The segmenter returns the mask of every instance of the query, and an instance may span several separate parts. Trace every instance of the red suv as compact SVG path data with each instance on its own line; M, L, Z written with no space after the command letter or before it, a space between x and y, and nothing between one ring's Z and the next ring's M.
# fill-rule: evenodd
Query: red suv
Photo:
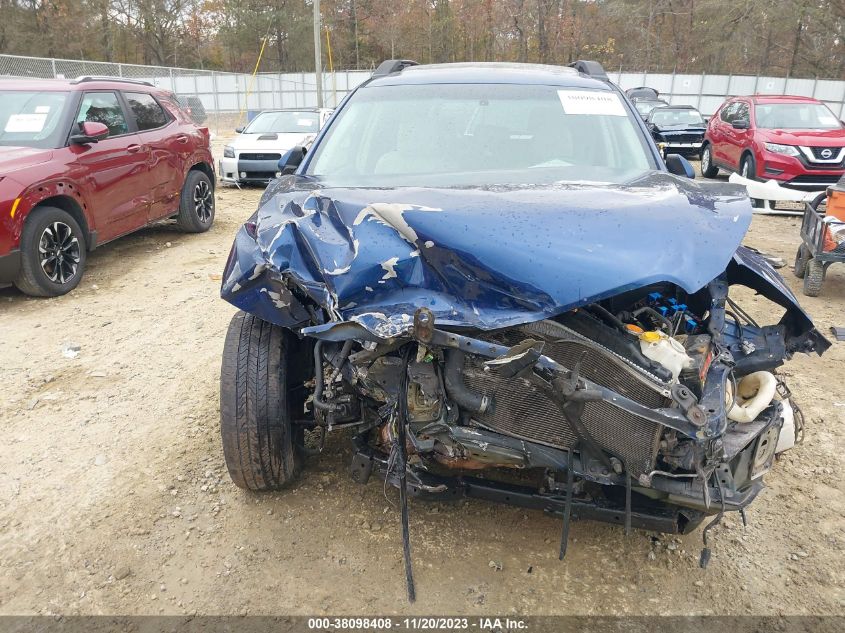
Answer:
M74 80L0 81L0 284L12 283L28 295L55 296L67 293L79 284L85 266L87 250L164 218L174 216L181 228L192 233L209 230L214 218L214 175L208 128L196 126L172 94L145 82L108 78L84 77Z
M789 96L759 96L739 97L727 100L709 121L702 150L701 167L704 176L710 178L717 176L719 168L738 172L745 177L753 179L775 180L788 187L810 190L821 189L836 183L845 171L845 126L825 104L812 98Z

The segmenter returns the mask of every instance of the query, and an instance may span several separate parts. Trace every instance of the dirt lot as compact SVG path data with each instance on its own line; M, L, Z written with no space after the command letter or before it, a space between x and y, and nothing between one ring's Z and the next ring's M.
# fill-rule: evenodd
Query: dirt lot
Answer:
M808 420L807 442L784 456L767 478L768 488L750 509L748 529L733 514L712 534L714 555L707 572L698 568L701 531L680 538L637 532L626 539L620 529L588 522L574 523L567 561L556 560L561 521L540 514L473 501L451 505L416 502L411 505L411 530L419 601L411 607L405 601L398 513L375 480L362 489L346 477L349 453L346 437L333 437L320 459L309 466L298 484L283 494L251 495L233 487L225 470L218 434L218 374L224 332L234 309L218 298L219 278L235 229L254 209L262 190L220 188L216 226L206 235L183 235L170 225L158 225L94 251L82 285L69 296L53 300L29 299L12 289L0 290L0 430L5 447L0 454L0 614L316 614L440 613L601 614L828 614L845 612L845 491L842 478L845 447L845 343L836 343L824 358L798 357L784 370ZM797 245L798 220L757 216L746 242L791 261ZM845 267L831 268L822 298L802 299L822 330L845 323ZM69 342L81 347L75 359L62 354ZM759 314L766 308L746 298L745 307ZM784 270L789 284L798 291L797 279Z

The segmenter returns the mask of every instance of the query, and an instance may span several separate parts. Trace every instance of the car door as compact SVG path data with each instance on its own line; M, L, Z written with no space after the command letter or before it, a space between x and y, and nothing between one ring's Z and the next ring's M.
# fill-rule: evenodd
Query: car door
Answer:
M730 101L723 105L714 119L711 130L710 138L712 145L712 154L714 162L725 165L728 161L729 151L727 145L727 130L731 129L731 121L737 107L737 101Z
M734 111L731 118L730 124L725 127L725 139L726 165L732 169L738 169L741 156L744 149L750 145L749 141L751 132L750 125L750 114L748 102L742 100L736 102ZM733 127L739 122L744 122L748 125L744 128L737 128Z
M123 94L144 145L149 147L150 155L148 184L152 198L149 210L148 220L153 221L172 214L177 210L187 162L190 156L192 148L190 137L175 118L150 93L125 91Z
M84 191L88 212L92 218L98 241L103 242L138 228L146 224L150 199L147 182L149 152L136 132L116 91L90 91L83 94L69 136L79 132L79 124L88 121L101 122L109 128L109 136L95 143L79 144L68 144L73 158L73 171L78 174L77 179Z

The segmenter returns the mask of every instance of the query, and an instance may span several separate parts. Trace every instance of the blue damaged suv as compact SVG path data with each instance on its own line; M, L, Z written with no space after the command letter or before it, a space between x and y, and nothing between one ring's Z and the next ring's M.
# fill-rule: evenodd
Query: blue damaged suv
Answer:
M465 495L553 512L563 517L563 548L571 516L666 532L690 532L708 516L742 509L756 497L776 451L792 445L798 422L777 368L796 352L823 352L829 345L776 272L759 255L739 245L751 222L751 204L743 189L727 183L695 182L687 161L674 154L663 160L634 106L593 61L566 67L478 63L422 66L406 61L388 61L345 99L309 150L294 149L284 159L284 176L269 185L257 210L238 232L223 275L222 297L239 308L226 336L221 375L221 426L225 460L235 484L251 490L278 490L296 477L316 438L335 428L348 431L353 440L352 476L362 484L375 475L400 488L408 559L406 493L435 498ZM734 285L750 286L784 315L774 324L757 324L730 293Z

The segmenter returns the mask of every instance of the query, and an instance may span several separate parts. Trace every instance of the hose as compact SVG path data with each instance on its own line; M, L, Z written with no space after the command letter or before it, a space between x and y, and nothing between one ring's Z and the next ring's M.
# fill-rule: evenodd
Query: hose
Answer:
M465 354L457 350L447 350L446 355L444 373L444 381L447 394L461 409L476 413L482 414L489 410L492 401L490 397L475 392L466 387L462 375L464 364Z
M323 368L322 348L323 340L318 340L315 344L314 351L315 385L312 404L317 409L332 412L339 410L339 406L337 404L326 402L322 398L324 388L322 366ZM353 340L347 340L344 345L340 353L340 361L332 375L331 382L336 378L350 351L353 343Z
M399 382L399 393L397 431L397 466L398 470L403 553L407 592L409 601L414 602L416 597L411 558L409 528L409 515L407 499L407 454L406 431L409 423L407 406L408 390L408 367L411 348L409 343L402 352L402 372Z
M586 306L599 312L601 316L603 316L605 320L610 322L624 332L628 333L626 326L621 320L604 307L597 303L593 303Z
M661 314L656 310L648 306L645 306L634 311L632 316L637 317L644 312L649 314L662 323L667 326L667 332L671 335L673 331L673 327L671 322L668 318Z

